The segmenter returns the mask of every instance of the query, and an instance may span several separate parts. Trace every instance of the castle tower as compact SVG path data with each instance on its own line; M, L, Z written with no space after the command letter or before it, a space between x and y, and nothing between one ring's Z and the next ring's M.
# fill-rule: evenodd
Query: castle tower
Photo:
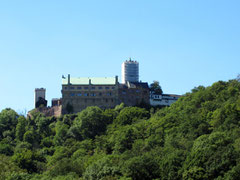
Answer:
M126 84L127 81L132 82L139 82L139 63L136 61L131 60L131 57L130 59L125 61L125 62L122 63L122 83L125 84Z
M36 104L39 100L41 98L45 100L46 89L44 88L35 88L34 97L34 105L36 109Z

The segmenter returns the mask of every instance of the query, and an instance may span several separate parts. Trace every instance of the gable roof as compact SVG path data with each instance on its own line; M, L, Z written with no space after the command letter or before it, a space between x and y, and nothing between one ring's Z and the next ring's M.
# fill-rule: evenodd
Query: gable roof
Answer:
M149 88L148 83L144 82L129 82L131 83L138 87L140 86L141 87L147 89Z

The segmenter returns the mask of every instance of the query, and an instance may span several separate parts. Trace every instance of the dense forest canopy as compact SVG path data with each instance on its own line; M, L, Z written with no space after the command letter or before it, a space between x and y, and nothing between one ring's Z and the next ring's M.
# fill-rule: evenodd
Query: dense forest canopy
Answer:
M0 179L62 179L66 180L73 179L87 179L91 180L100 179L106 180L115 179L131 179L135 180L148 179L219 179L239 179L240 175L240 82L233 80L227 82L219 81L208 87L199 86L186 94L175 103L170 106L159 110L136 107L126 107L122 104L110 109L103 110L97 107L89 107L77 114L68 114L59 118L51 117L46 117L41 113L33 111L30 119L19 115L12 109L5 109L0 114Z

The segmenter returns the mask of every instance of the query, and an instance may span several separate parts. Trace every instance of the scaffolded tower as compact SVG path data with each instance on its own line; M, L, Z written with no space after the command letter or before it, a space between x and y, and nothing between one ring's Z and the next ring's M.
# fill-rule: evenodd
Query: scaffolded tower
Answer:
M131 60L131 57L128 61L127 59L126 61L122 63L122 83L125 84L128 82L126 81L133 82L139 82L139 63L136 61Z

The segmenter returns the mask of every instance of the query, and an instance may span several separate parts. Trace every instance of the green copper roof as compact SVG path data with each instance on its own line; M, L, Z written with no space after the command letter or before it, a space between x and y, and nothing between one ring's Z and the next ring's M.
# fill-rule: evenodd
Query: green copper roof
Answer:
M71 76L70 80L70 84L75 85L87 85L89 84L89 80L91 80L91 84L96 85L114 85L116 80L115 77L92 77L88 78L90 77L86 77L72 78ZM67 78L62 78L62 85L67 85L68 83L68 78L66 77Z

